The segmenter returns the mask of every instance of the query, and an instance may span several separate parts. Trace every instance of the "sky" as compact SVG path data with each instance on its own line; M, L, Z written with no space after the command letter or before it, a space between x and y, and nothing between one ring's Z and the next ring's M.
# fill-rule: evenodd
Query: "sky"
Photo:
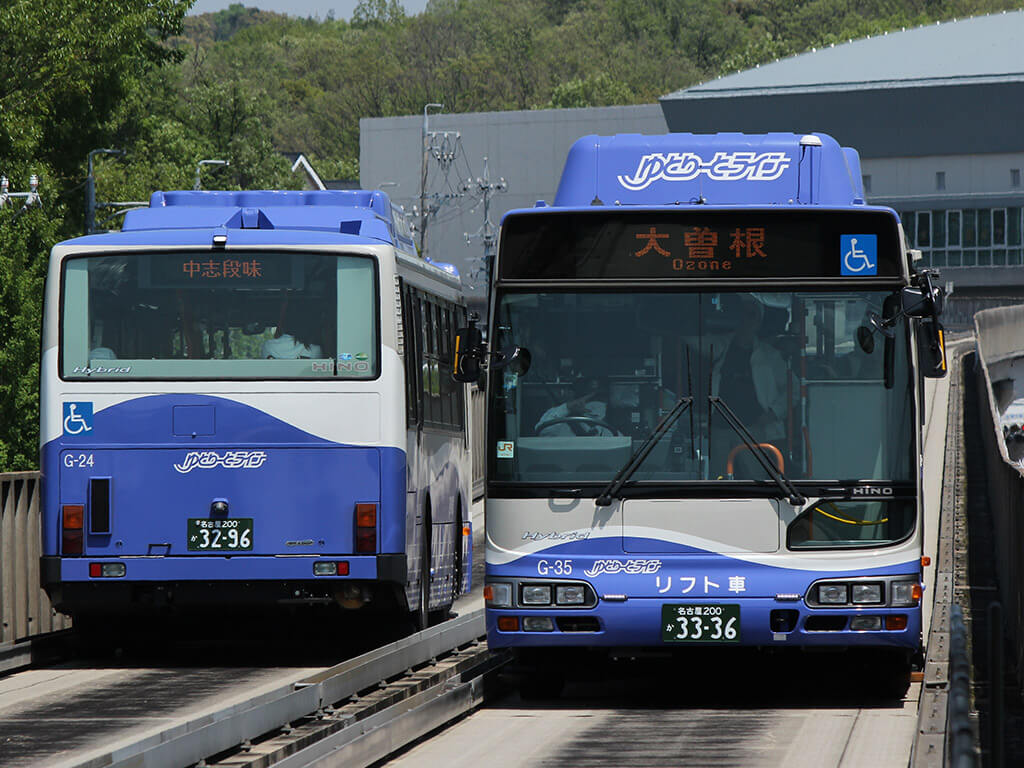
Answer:
M336 19L349 19L359 0L196 0L188 15L193 15L226 9L234 2L239 2L248 7L255 7L268 11L274 11L300 17L313 17L326 18L329 11L333 10ZM414 15L424 10L428 0L402 0L407 14Z

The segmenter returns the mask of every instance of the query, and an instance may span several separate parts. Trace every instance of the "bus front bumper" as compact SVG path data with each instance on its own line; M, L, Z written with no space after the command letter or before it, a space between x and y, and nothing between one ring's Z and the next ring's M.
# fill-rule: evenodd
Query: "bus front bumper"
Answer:
M801 602L781 602L771 598L740 598L713 600L667 600L655 598L631 598L620 602L603 601L592 609L488 608L486 612L488 643L491 648L540 647L631 647L681 650L688 646L823 647L889 647L917 651L921 642L921 607L876 607L812 608ZM729 626L728 618L737 614L739 619Z

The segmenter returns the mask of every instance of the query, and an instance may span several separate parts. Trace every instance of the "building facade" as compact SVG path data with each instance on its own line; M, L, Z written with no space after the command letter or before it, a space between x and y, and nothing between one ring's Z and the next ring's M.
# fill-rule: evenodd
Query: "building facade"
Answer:
M977 309L1024 300L1024 136L1024 64L1019 41L1024 39L1024 11L1013 11L909 29L807 52L666 95L659 105L431 116L430 129L457 134L461 155L478 176L485 155L492 178L505 177L509 192L493 196L491 218L496 225L504 211L553 197L569 145L581 135L612 133L822 131L860 152L867 201L895 208L902 216L909 244L922 250L925 264L940 269L942 282L953 290L947 316L953 326L967 324ZM423 116L361 120L361 184L384 189L409 209L418 202L422 156ZM465 239L482 225L481 209L453 191L428 221L427 256L455 264L481 287L480 242ZM430 159L427 168L437 176L442 172L439 160Z

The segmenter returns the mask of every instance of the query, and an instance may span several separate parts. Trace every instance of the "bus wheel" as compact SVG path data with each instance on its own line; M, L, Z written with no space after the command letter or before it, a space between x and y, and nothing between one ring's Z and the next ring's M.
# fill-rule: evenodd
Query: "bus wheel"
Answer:
M424 510L421 534L420 580L420 603L418 611L418 629L423 630L429 627L430 623L429 605L430 593L431 553L432 525L429 501Z

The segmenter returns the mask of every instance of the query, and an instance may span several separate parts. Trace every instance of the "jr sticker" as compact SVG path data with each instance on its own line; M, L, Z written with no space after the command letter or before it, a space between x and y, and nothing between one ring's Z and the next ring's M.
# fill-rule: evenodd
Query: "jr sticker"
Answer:
M63 407L63 431L65 435L76 435L93 431L93 402L64 402Z
M841 274L845 276L877 276L877 236L873 234L860 234L858 235L841 235L840 249L841 257Z
M509 459L514 458L514 445L513 441L497 441L497 458L502 459L502 458Z

